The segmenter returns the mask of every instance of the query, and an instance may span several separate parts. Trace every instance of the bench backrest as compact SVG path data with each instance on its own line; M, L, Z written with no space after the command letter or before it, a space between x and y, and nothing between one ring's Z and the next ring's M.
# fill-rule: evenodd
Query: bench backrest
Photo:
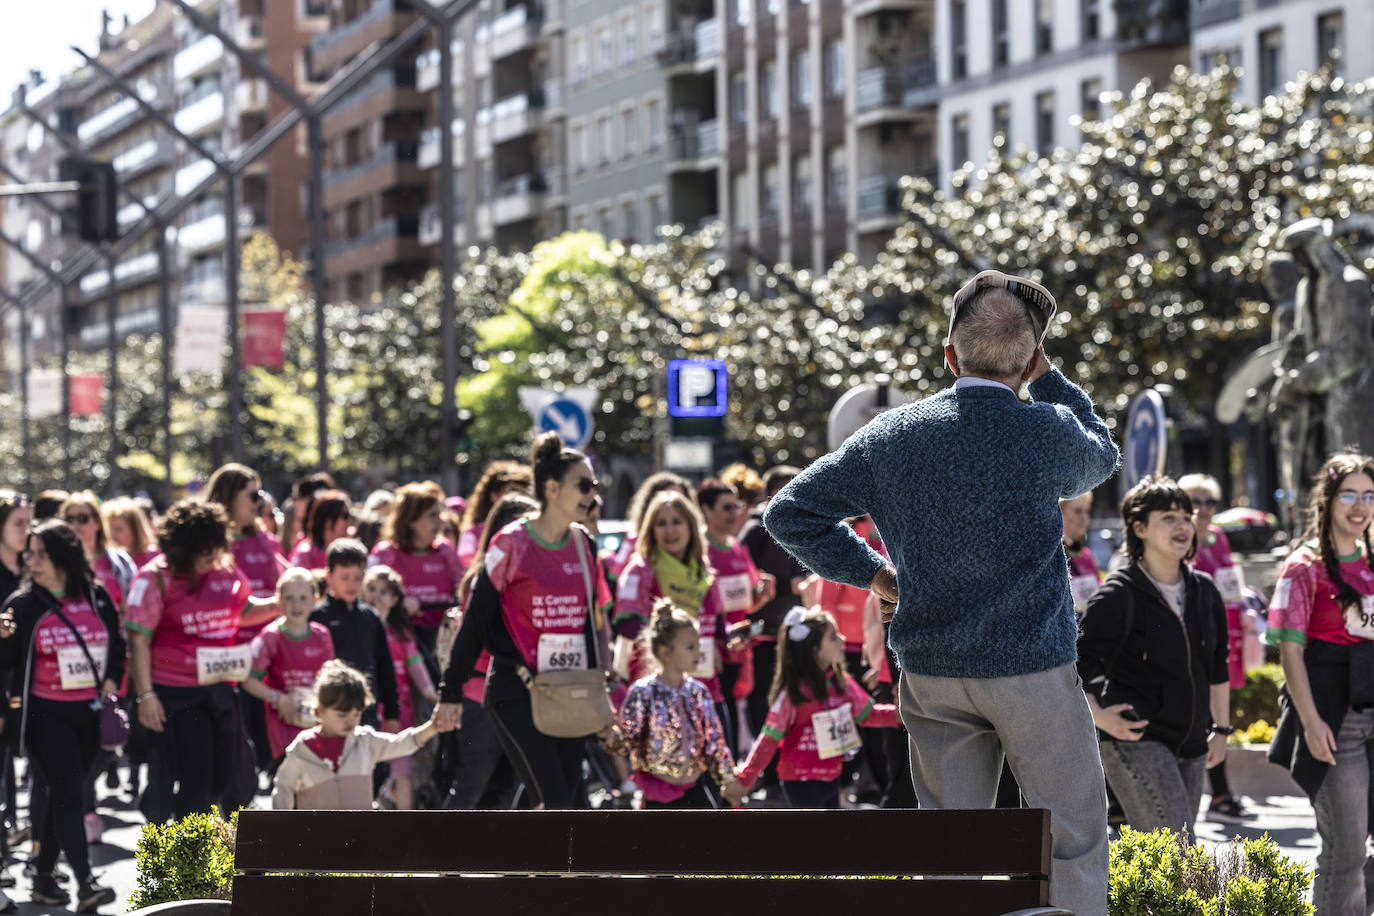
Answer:
M1047 903L1050 860L1049 812L1037 809L969 811L860 810L856 811L464 811L364 812L244 811L239 816L233 912L261 916L298 911L303 904L329 915L453 912L454 904L495 907L501 912L560 913L603 912L608 903L642 912L715 916L727 912L811 912L823 907L918 906L917 911L999 914ZM640 876L662 880L608 880L613 876ZM886 880L898 876L922 876L920 881ZM992 875L1002 880L957 880Z

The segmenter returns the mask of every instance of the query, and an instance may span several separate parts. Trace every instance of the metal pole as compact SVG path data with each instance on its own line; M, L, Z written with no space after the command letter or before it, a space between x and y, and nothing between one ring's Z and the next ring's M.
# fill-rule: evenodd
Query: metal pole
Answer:
M457 486L457 467L454 461L455 449L453 424L456 412L455 395L457 358L456 337L456 308L454 284L457 267L454 233L454 141L452 127L454 116L452 73L452 49L453 21L444 18L437 27L440 54L439 71L440 172L438 186L441 226L441 281L440 330L442 345L442 379L439 463L441 481L446 492L453 493Z
M108 457L109 475L106 487L107 496L112 497L118 493L119 481L118 459L119 455L118 416L116 401L118 393L118 338L116 332L117 311L118 311L115 276L116 261L112 255L106 260L109 278L107 304L108 387L107 420L109 428Z
M240 463L244 460L241 421L243 411L239 301L240 248L238 234L238 207L239 199L236 176L229 174L225 181L225 216L226 226L225 271L227 326L230 348L229 364L226 377L229 389L229 430L233 460Z
M316 371L315 388L319 470L328 470L329 463L326 368L327 364L325 308L328 294L325 273L325 226L323 172L324 145L321 114L315 113L308 120L308 148L311 166L310 181L310 209L312 248L310 262L310 272L314 298L314 359Z
M30 333L27 303L20 297L17 301L19 312L20 381L21 385L21 447L24 455L23 462L25 486L25 492L31 495L33 490L32 473L33 457L31 453L30 423L29 380L30 370L28 348L28 338Z
M171 374L171 331L170 255L165 227L158 235L157 246L161 277L159 287L159 313L162 399L161 422L163 442L163 460L166 479L165 504L170 506L174 495L173 464L173 444L170 419L173 390Z
M68 286L64 283L59 286L59 346L62 381L62 419L63 489L70 490L72 456L71 445L70 388L69 368L68 313L69 305Z

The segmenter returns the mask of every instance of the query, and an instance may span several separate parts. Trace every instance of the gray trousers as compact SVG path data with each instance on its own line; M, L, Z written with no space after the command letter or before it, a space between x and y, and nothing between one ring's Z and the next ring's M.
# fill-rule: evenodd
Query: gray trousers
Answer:
M1135 829L1146 832L1161 828L1182 832L1190 845L1195 839L1195 822L1202 794L1206 754L1190 758L1177 757L1168 746L1156 740L1126 741L1103 740L1100 745L1102 764L1109 784L1120 802L1128 824Z
M1336 736L1336 767L1329 767L1314 800L1315 815L1321 846L1317 859L1313 898L1318 916L1367 916L1374 908L1374 889L1368 882L1366 837L1369 831L1368 803L1374 759L1374 712L1348 710Z
M911 770L916 793L922 808L992 808L1005 756L1030 807L1050 809L1053 858L1049 902L1081 916L1105 916L1107 909L1108 838L1106 793L1096 734L1075 665L1069 664L1051 670L1003 678L941 678L903 673L900 688L900 713L911 740Z

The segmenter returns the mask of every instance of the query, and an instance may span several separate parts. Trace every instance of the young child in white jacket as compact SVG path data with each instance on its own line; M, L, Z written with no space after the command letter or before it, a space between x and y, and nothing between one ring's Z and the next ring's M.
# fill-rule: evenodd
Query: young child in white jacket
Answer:
M375 731L372 727L359 725L363 711L374 703L365 675L339 660L329 660L322 668L315 682L317 727L301 732L288 747L274 780L273 809L353 810L373 808L373 770L377 763L412 754L439 731L434 719L396 734Z

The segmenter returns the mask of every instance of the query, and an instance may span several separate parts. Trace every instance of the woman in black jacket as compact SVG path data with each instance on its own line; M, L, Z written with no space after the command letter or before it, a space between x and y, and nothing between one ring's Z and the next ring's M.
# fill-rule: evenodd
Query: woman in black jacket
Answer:
M0 667L20 674L17 684L23 700L19 721L20 743L49 785L49 800L41 823L35 825L40 843L31 900L46 906L66 906L70 897L55 882L53 871L59 852L64 853L79 883L76 910L85 913L114 901L115 891L99 883L91 873L83 820L85 787L99 747L98 698L116 695L125 667L126 650L113 600L96 580L77 535L65 522L49 519L29 534L25 559L25 579L18 592L9 598L0 617Z
M1148 478L1129 491L1122 505L1128 565L1110 574L1090 601L1081 625L1078 668L1100 736L1100 748L1106 779L1121 803L1129 825L1141 830L1165 827L1180 831L1191 842L1206 768L1224 759L1229 720L1228 643L1224 603L1212 579L1185 564L1196 546L1192 504L1187 494L1169 478Z

